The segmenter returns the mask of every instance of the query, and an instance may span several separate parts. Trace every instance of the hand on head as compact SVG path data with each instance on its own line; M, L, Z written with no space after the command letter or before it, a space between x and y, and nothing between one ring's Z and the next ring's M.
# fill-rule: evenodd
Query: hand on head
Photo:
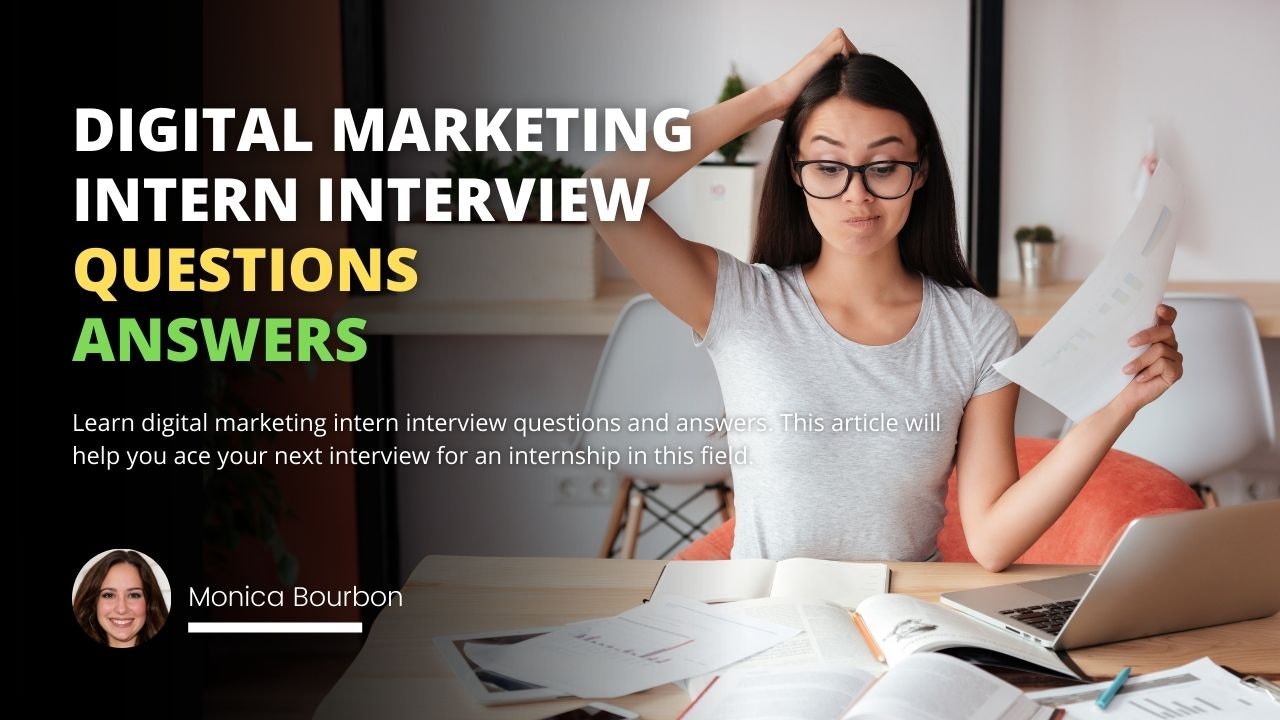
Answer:
M803 57L789 70L770 84L781 108L780 118L814 75L835 56L847 57L859 53L842 28L835 28L812 50Z

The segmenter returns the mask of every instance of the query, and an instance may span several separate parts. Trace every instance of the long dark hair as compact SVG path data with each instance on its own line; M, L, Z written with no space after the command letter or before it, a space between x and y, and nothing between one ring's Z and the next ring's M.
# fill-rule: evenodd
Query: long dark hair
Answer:
M144 623L137 636L136 645L152 638L166 622L168 611L160 586L146 559L138 552L130 550L113 550L102 557L85 575L75 593L73 608L76 619L83 630L94 640L104 645L109 645L107 634L97 621L97 604L102 585L110 569L117 564L126 563L133 565L139 574L147 609Z
M935 121L921 92L900 68L875 55L859 54L848 57L835 57L816 74L789 108L773 150L764 182L752 260L779 268L816 261L821 249L821 238L809 215L803 191L793 180L792 165L800 139L799 135L814 107L837 94L871 106L892 110L904 116L914 134L928 176L913 198L910 212L897 240L903 265L908 271L919 272L945 286L978 288L960 253L954 194L950 174Z

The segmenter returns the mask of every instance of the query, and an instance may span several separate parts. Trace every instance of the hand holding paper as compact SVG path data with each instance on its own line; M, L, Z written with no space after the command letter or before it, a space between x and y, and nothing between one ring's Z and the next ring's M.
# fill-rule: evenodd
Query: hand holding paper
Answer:
M1177 314L1175 308L1162 304L1156 308L1156 325L1135 335L1128 343L1133 347L1148 346L1141 356L1125 366L1123 372L1133 376L1133 380L1122 391L1120 397L1126 408L1135 412L1158 397L1182 376L1182 357L1178 350L1178 344L1172 326Z
M1143 199L1116 243L1077 291L1019 353L995 365L996 370L1060 410L1077 423L1123 393L1122 400L1134 411L1155 398L1181 375L1181 360L1171 328L1172 314L1155 314L1166 289L1175 245L1174 231L1181 203L1179 186L1167 161L1160 162ZM1133 371L1146 375L1135 383L1125 369L1133 362ZM1134 338L1150 347L1130 347L1129 340Z

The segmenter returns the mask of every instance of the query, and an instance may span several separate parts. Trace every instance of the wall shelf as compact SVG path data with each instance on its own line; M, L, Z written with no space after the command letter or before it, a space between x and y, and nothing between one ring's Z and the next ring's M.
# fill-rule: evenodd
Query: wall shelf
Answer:
M380 335L405 335L608 336L619 312L627 300L642 290L631 280L604 280L599 297L590 300L490 302L427 302L394 295L354 297L340 314L366 318L368 323L365 333ZM1029 337L1039 330L1079 286L1079 282L1058 283L1035 291L1024 291L1016 281L1001 282L1001 294L996 301L1012 315L1022 336ZM1262 338L1280 338L1280 282L1172 282L1169 291L1219 293L1241 296L1252 307Z

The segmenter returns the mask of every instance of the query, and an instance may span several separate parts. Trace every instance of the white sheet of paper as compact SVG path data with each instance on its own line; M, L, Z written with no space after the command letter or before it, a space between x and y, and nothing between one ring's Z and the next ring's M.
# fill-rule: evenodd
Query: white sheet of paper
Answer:
M854 666L841 663L811 663L783 667L753 668L735 667L719 677L715 685L681 716L681 720L820 720L841 718L866 686L874 681L874 676Z
M1095 702L1111 683L1103 682L1091 685L1032 692L1027 695L1042 705L1067 708L1068 718L1094 718L1114 720L1148 720L1165 717L1185 717L1228 718L1240 720L1260 720L1280 717L1280 705L1261 692L1247 688L1235 677L1206 657L1191 663L1167 670L1135 676L1127 681L1105 710L1098 708Z
M573 625L515 645L466 647L467 657L484 668L528 682L558 689L586 698L612 698L709 673L768 648L796 634L797 629L728 612L717 607L678 597L667 597L636 607L617 616Z
M721 605L723 609L749 617L776 623L797 629L797 635L764 651L733 665L733 669L817 662L841 662L856 666L873 675L879 675L887 668L875 660L852 620L848 610L830 603L806 601L780 601L776 598L734 602Z
M1175 246L1175 231L1181 207L1181 188L1167 161L1162 160L1151 178L1146 193L1118 240L1082 285L1041 330L1017 354L994 365L996 370L1078 422L1110 402L1133 379L1121 369L1145 350L1146 346L1132 348L1126 343L1132 335L1154 324L1155 310L1165 292Z

